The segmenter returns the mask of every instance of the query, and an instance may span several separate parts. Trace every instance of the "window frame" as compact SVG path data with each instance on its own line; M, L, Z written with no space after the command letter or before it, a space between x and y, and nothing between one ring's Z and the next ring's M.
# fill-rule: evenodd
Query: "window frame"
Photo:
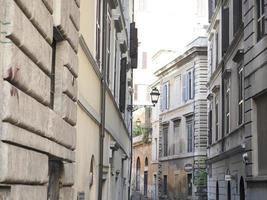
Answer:
M238 93L239 91L238 98L238 125L240 125L244 123L244 67L242 66L240 66L238 70Z
M215 141L218 141L219 139L219 96L218 93L215 97L215 102L214 100L215 106Z
M256 27L257 35L257 41L259 41L264 37L266 33L265 32L265 10L264 12L265 5L264 0L256 0L256 25L257 29Z
M225 100L224 98L225 104L225 124L226 128L225 129L225 133L228 134L230 133L230 117L231 119L230 112L230 102L231 96L230 92L231 88L230 89L231 85L230 78L227 78L225 81Z

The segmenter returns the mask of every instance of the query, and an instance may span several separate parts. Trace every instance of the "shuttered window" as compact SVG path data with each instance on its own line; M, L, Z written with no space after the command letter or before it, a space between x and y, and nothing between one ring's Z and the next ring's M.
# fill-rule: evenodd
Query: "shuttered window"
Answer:
M194 81L195 83L194 78L194 71L193 69L188 71L187 72L187 73L183 75L183 101L186 102L189 100L193 99L194 97Z
M97 0L96 13L96 59L99 65L100 68L100 50L101 40L100 42L101 38L101 1L99 0Z
M124 113L125 109L126 99L126 88L127 80L126 82L127 72L127 58L123 58L121 59L121 63L120 80L120 90L119 105L120 111Z
M265 34L265 9L264 0L257 0L257 6L256 4L257 8L257 39L260 40Z
M189 153L193 151L193 117L189 117L186 119L187 133L187 152Z
M229 46L229 8L227 7L223 7L222 12L222 55L223 57L226 52Z
M163 84L162 87L162 111L170 109L169 108L169 82L167 82Z
M233 3L233 20L234 34L238 31L242 24L242 0L234 0Z
M255 102L256 102L257 110L257 124L258 144L258 161L259 175L267 175L267 161L266 157L267 147L266 143L267 139L267 119L266 115L267 107L267 93L265 93L258 97Z
M169 146L168 140L168 136L169 124L163 124L163 132L162 130L163 138L163 156L167 156L169 155L168 152L168 144Z

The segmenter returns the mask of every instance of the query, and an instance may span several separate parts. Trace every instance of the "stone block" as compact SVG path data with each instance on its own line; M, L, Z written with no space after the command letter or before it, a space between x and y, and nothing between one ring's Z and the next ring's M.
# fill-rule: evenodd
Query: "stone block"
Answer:
M78 77L78 57L75 52L71 47L69 43L65 40L57 44L57 55L58 55L56 59L58 60L59 65L61 65L61 64L67 67L76 78Z
M65 186L72 186L74 183L74 164L72 163L66 163L68 162L64 163L63 167L64 169L62 179L62 185Z
M46 40L51 44L53 40L53 18L51 14L46 7L42 0L36 0L32 1L26 0L15 0L17 4L18 4L25 14L39 31Z
M47 183L48 179L48 157L45 155L40 153L25 149L15 146L7 144L0 142L0 158L1 162L0 169L0 183L29 183L42 184Z
M27 18L21 10L14 1L4 0L3 6L6 8L6 13L3 20L11 23L11 25L5 27L6 36L14 42L18 47L22 49L24 53L28 56L43 70L48 73L52 72L51 71L52 55L52 48L39 33L33 25Z
M60 195L59 200L73 200L74 198L74 189L70 187L64 187L60 189Z
M57 142L60 144L64 145L65 147L73 149L75 148L76 140L76 128L70 125L66 122L58 115L53 111L51 109L49 112L49 113L48 135L46 136Z
M51 14L53 13L53 0L42 0L45 5Z
M14 86L5 80L3 83L3 91L2 101L3 103L1 112L2 114L2 121L9 122L37 133L44 136L47 132L49 115L48 108L41 104L31 97L22 92Z
M18 48L13 44L4 47L3 55L5 59L3 61L3 78L7 80L13 84L21 90L34 98L45 105L49 105L50 101L50 78L34 63Z
M54 20L54 24L61 32L66 38L69 42L75 51L77 52L78 48L78 40L79 20L80 22L79 15L80 17L79 9L75 3L74 0L54 0L54 15L53 13Z
M59 144L52 141L44 137L40 136L36 134L19 127L13 125L9 123L3 123L2 129L2 133L0 135L0 139L3 141L10 143L15 144L43 152L45 153L61 159L64 160L74 161L74 152L64 147Z
M77 92L78 88L77 87L77 80L75 78L68 69L69 68L63 67L63 76L62 83L63 89L62 87L62 92L66 94L72 99L75 101L77 100Z
M63 94L62 105L62 118L69 123L74 126L75 124L76 126L77 118L77 104L74 102L67 96Z
M11 192L10 199L15 200L47 200L47 187L45 186L39 186L21 185L12 185L11 188Z

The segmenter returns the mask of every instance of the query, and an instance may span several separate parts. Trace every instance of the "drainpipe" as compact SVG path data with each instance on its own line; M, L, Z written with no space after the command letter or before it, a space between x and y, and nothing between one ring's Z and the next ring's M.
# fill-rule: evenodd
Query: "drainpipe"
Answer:
M99 130L99 156L98 183L98 200L102 200L102 195L103 179L102 181L103 175L103 155L105 131L105 112L106 84L106 39L106 35L104 34L106 29L107 17L107 0L103 0L102 11L103 9L103 17L102 24L103 22L102 31L102 38L103 36L102 45L102 67L101 86L100 92L101 98L101 103L100 114L101 116Z
M130 135L130 165L129 182L128 191L128 199L130 200L131 198L131 189L132 173L132 163L133 157L132 159L133 154L132 156L133 150L133 93L131 93L131 107L130 112L131 112L130 114L131 118L130 116L131 121L130 126L131 126ZM133 70L131 66L131 86L133 92ZM135 12L134 7L134 0L132 0L132 10L133 8L132 13L133 11L132 16L132 20L134 23L134 10Z
M224 100L225 92L225 86L224 82L225 83L224 79L223 74L225 70L225 65L223 60L222 62L222 71L221 80L222 88L221 86L222 90L222 99L221 97L222 101L222 129L221 127L222 133L222 141L221 152L224 152L224 141L225 143L224 139L225 127L224 128L225 124L225 100L224 102L225 98Z

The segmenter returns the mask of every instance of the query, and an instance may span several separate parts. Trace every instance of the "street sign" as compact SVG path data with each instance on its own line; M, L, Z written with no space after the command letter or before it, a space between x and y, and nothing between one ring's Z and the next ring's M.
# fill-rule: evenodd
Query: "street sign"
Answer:
M184 170L184 171L189 172L191 172L193 168L192 164L188 163L186 165L185 163Z

